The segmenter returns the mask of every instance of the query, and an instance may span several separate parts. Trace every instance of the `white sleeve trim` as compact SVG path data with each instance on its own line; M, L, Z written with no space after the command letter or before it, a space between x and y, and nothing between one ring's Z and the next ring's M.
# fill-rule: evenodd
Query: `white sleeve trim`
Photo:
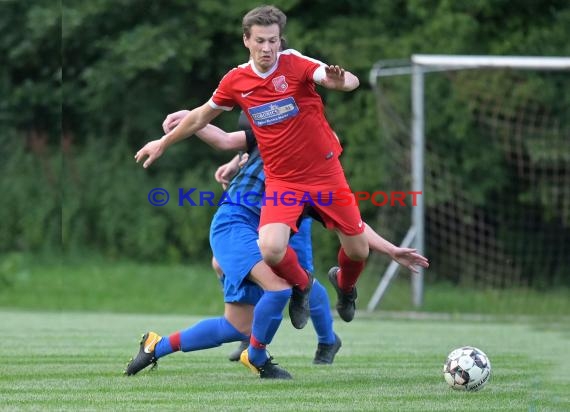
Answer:
M325 78L326 77L325 66L319 66L315 71L313 74L313 78L316 83L321 84L321 83Z
M215 109L227 111L231 111L233 108L233 106L222 106L218 105L210 98L208 102L209 106Z

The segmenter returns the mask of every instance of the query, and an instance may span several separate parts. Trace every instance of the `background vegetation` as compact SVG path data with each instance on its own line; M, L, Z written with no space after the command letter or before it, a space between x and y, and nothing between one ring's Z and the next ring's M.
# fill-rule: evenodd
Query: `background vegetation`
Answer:
M352 323L334 322L344 344L332 366L321 369L310 364L316 340L310 326L298 332L285 319L272 345L272 355L296 377L292 382L261 382L242 367L224 360L231 346L161 359L158 371L128 379L121 375L122 367L137 348L139 333L152 328L163 334L194 324L200 315L219 315L222 309L221 292L209 265L208 227L214 207L151 206L146 199L150 189L160 186L172 192L193 187L222 193L211 177L218 164L232 157L192 140L175 146L148 171L135 164L132 156L145 142L161 136L161 122L167 113L206 102L225 71L248 58L241 42L241 16L260 2L247 0L0 0L0 194L0 319L6 338L1 346L0 409L67 410L199 409L204 410L436 410L567 410L568 400L568 270L536 266L534 288L490 289L485 285L463 289L450 282L457 273L442 272L447 254L428 254L433 265L428 273L436 283L426 288L424 310L446 314L387 312L412 310L409 279L402 274L380 305L384 311L369 316L361 312ZM290 18L286 35L291 46L312 57L345 66L361 78L361 87L353 93L322 92L329 120L342 139L346 172L354 190L378 190L390 182L384 168L394 154L379 127L376 98L367 81L370 68L379 59L407 59L414 53L570 56L570 3L566 0L383 0L275 0ZM431 106L437 113L428 126L434 150L441 154L455 177L470 182L468 196L482 210L493 212L493 197L511 177L499 164L496 148L472 141L471 115L461 95L449 98L444 83L430 82ZM452 393L441 377L441 364L449 350L467 344L482 347L492 360L493 378L485 389L477 394ZM561 115L561 128L568 131L570 96L567 76L551 87L537 79L524 90L544 107ZM336 255L337 239L316 225L314 232L317 274L331 291L323 276ZM359 310L364 308L378 282L377 275L386 258L373 259L359 282ZM397 242L407 227L391 219L377 219L377 210L366 204L362 215ZM545 204L537 222L551 222L536 229L541 233L554 227L569 238L566 221L550 219L558 214L557 205ZM568 257L568 241L540 246L542 253ZM217 118L217 125L229 130L236 126L237 112ZM508 82L472 85L473 89L495 88L497 93L508 95ZM428 208L448 201L448 190L428 198ZM475 177L473 165L480 160L488 173ZM407 95L393 101L400 106L409 104ZM483 160L470 155L485 146ZM444 139L451 127L456 139ZM524 236L517 233L504 233L505 238ZM537 242L528 236L523 243Z
M222 192L211 179L216 167L232 155L216 152L194 140L177 145L147 172L133 162L133 155L145 142L161 136L161 122L168 112L197 106L208 99L224 72L248 58L241 41L241 17L259 1L165 0L104 0L22 1L0 1L0 125L0 190L6 200L0 210L0 255L8 267L18 254L77 256L94 254L110 260L124 259L157 264L209 264L208 223L216 209L208 207L151 206L146 199L149 189L162 186L173 193L180 187ZM475 2L394 0L382 1L281 0L273 2L288 14L287 38L291 46L307 55L345 66L361 78L361 87L353 93L330 93L321 89L331 124L341 137L345 149L343 163L353 190L376 190L386 184L381 165L391 153L383 146L373 94L367 83L370 67L379 59L407 59L412 53L546 55L570 55L570 4L564 0L532 1L480 0ZM452 143L433 141L446 151L460 176L471 177L470 163L454 160L468 157L474 146L468 134ZM324 230L315 229L317 268L324 271L336 256L336 239ZM492 208L493 189L509 177L490 173L488 179L476 179L471 186L474 198L484 208ZM539 87L530 91L555 110L566 111L570 105L570 94ZM432 120L430 135L448 126L447 112L456 101L441 99L441 117ZM221 116L216 124L228 130L235 128L237 112ZM367 204L363 209L365 220L374 221L375 209ZM559 276L547 286L567 285L569 276ZM487 167L493 172L497 156L487 156ZM469 125L458 124L457 130L467 130ZM429 256L433 262L445 256Z

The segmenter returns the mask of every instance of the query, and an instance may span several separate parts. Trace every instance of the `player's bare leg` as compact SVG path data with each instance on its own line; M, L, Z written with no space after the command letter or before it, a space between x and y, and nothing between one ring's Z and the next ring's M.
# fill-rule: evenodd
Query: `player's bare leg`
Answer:
M251 333L250 331L246 334L248 338L241 341L237 348L228 356L228 359L233 362L240 360L240 356L243 351L249 346L249 334ZM216 273L219 280L223 274L223 271L219 265L215 257L212 257L212 262L211 260L212 267ZM250 318L254 317L253 316L253 306L251 306L251 314ZM224 312L227 314L227 311Z

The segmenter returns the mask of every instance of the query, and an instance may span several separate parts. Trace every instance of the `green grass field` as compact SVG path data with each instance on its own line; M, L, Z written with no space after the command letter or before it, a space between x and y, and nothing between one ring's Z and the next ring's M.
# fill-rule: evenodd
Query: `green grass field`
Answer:
M235 344L193 353L178 353L160 360L158 370L126 378L121 373L128 359L137 351L140 334L150 328L164 334L192 325L199 317L185 316L58 312L49 313L2 310L0 314L3 336L0 354L2 358L0 380L0 410L88 410L315 411L568 411L570 407L570 367L568 353L569 325L528 321L524 323L504 322L457 317L450 320L434 317L422 319L397 318L386 314L367 315L361 312L350 325L335 319L335 329L344 342L333 365L315 366L311 362L317 344L311 326L297 332L285 319L270 349L278 362L293 374L293 381L262 381L240 364L229 362L226 357ZM466 344L478 346L489 355L493 368L491 381L482 391L475 393L459 393L448 388L441 374L442 364L449 350Z
M105 312L215 315L222 312L223 306L220 286L207 262L209 256L203 257L201 263L189 264L153 264L128 261L111 261L91 256L78 258L64 263L57 260L33 259L15 254L0 257L0 308L15 308L43 310L72 310ZM423 311L451 314L471 313L509 316L528 315L546 317L570 316L570 290L566 288L544 291L518 288L499 290L481 287L462 288L447 284L426 283ZM408 311L415 310L411 303L410 274L403 271L393 283L378 309L393 311ZM358 309L364 309L378 284L382 272L370 265L358 281ZM327 268L317 268L316 275L324 286L328 288L330 297L335 295L326 277Z

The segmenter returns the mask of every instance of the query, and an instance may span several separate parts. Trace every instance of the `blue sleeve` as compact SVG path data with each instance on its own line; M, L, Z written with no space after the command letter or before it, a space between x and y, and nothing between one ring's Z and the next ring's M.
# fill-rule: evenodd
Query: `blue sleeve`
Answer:
M312 219L307 217L302 220L299 226L299 231L291 237L289 244L296 252L301 266L312 273L314 272L314 268L312 246L311 231Z

